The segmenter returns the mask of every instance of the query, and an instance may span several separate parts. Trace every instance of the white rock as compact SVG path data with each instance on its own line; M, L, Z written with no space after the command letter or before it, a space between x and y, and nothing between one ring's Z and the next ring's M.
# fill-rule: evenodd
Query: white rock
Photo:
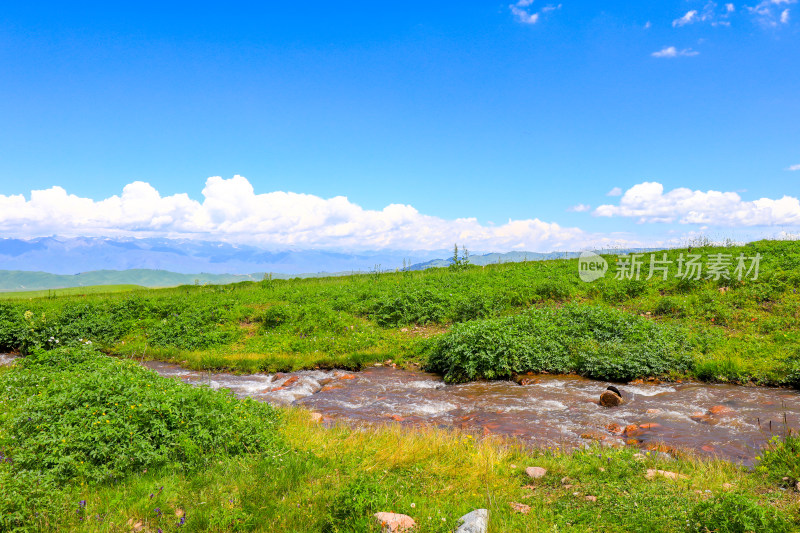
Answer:
M488 529L488 509L478 509L468 513L460 518L460 525L454 533L486 533Z

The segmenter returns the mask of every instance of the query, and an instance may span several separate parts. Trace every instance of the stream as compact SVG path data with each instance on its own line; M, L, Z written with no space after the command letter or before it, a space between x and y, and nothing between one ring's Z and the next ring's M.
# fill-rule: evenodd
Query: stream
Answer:
M321 414L326 424L341 419L357 423L397 423L410 426L429 425L458 428L477 435L493 434L513 437L531 446L573 448L594 440L610 445L634 444L644 448L670 452L675 449L688 449L700 455L714 456L751 466L758 451L772 435L783 435L786 426L793 428L800 426L800 393L787 389L700 383L649 383L617 385L625 401L623 405L609 408L598 405L599 396L611 383L572 376L539 375L524 386L508 381L481 381L455 385L446 385L438 375L383 366L372 367L360 372L311 370L288 373L240 375L194 371L169 363L150 361L142 364L161 375L193 384L230 389L237 397L249 397L274 404L299 405ZM0 354L0 365L13 363L12 356Z
M617 385L626 401L622 406L609 408L598 406L599 396L611 383L570 376L537 376L532 384L520 385L510 381L483 381L454 385L445 384L438 375L381 366L351 373L342 371L305 371L283 374L238 375L189 371L179 366L160 362L146 362L146 366L163 376L174 377L190 383L205 383L214 388L228 388L237 395L277 404L301 405L322 415L326 421L341 419L364 423L398 423L411 426L428 425L459 428L478 435L491 434L514 437L532 446L574 448L594 439L608 445L636 444L645 449L689 449L700 455L715 456L747 465L752 464L758 451L773 434L782 435L786 424L794 429L800 425L800 393L787 389L699 383L678 383ZM638 426L622 434L622 430L634 424Z

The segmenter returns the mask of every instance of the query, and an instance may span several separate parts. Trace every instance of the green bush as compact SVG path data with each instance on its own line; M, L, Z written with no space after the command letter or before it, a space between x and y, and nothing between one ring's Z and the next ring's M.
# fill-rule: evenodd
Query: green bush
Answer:
M795 431L788 429L786 435L782 438L778 436L774 436L768 443L761 453L758 468L761 471L768 474L774 480L781 480L788 477L790 482L795 483L800 479L800 435Z
M692 364L684 332L676 327L660 324L636 315L604 307L571 304L558 309L550 308L533 309L516 316L458 324L437 340L429 357L428 366L430 370L443 374L448 382L460 382L483 378L491 379L508 378L514 373L537 372L564 373L573 371L589 377L623 381L643 376L662 375L672 371L687 371Z
M130 473L175 462L191 469L207 465L218 456L242 454L270 449L279 445L275 438L276 412L268 405L250 400L240 401L226 393L163 378L133 362L100 355L87 347L36 352L22 359L11 370L0 374L0 388L5 391L9 414L1 419L6 435L0 442L17 471L42 472L57 480L79 478L97 482L121 478Z
M762 505L751 495L740 492L730 492L721 494L709 500L698 503L694 508L691 514L687 530L698 533L739 533L762 532L779 533L793 531L792 525L774 508Z

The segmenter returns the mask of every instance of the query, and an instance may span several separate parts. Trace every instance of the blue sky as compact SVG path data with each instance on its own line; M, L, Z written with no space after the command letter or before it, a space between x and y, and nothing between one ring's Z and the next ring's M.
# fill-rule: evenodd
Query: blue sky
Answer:
M0 17L0 229L5 235L72 234L194 237L260 243L268 247L435 248L455 240L486 250L583 247L602 242L663 244L698 234L737 238L797 232L800 227L800 5L794 0L739 2L617 2L611 5L565 0L561 3L521 2L341 2L130 4L63 2L3 5ZM626 196L606 196L615 187Z

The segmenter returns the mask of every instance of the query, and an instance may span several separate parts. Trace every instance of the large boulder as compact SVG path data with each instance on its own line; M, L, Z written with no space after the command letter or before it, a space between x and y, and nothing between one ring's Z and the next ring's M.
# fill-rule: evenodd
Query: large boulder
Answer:
M610 386L601 394L600 401L600 405L606 407L615 407L625 403L620 392L616 387Z
M488 529L488 509L477 509L465 515L460 518L460 526L456 529L455 533L486 533Z

